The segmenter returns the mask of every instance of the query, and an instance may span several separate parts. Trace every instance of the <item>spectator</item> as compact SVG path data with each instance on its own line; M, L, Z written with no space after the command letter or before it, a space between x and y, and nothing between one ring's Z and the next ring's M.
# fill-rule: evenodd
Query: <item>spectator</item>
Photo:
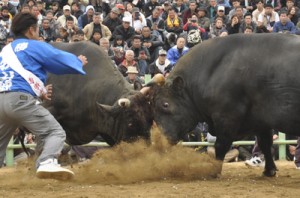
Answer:
M164 27L164 18L163 20L160 16L160 10L157 8L156 8L152 11L152 15L148 17L147 16L146 22L147 20L147 25L151 30L152 34L156 35L161 40L163 40L163 32L165 28Z
M111 32L113 33L116 27L122 24L122 20L118 17L120 13L119 9L117 8L113 8L109 14L107 15L102 24L108 27Z
M52 10L48 10L47 12L46 10L46 16L45 18L49 20L49 25L52 30L54 30L55 34L56 35L57 35L59 31L59 28L60 24L58 23L53 15L53 14Z
M165 31L167 31L163 34L165 34L165 37L167 33L171 33L172 32L178 35L176 36L179 36L183 31L183 26L182 19L176 15L176 13L174 9L170 9L168 13L168 16L166 20L165 21Z
M196 45L201 42L202 42L202 40L208 39L205 29L201 28L198 24L198 19L196 15L193 15L191 19L189 19L187 23L183 26L183 31L184 29L187 33L187 46L190 48Z
M137 9L136 7L132 9L132 17L131 15L132 21L131 26L135 29L135 33L137 34L141 34L141 31L143 27L147 25L147 23L144 15L140 12L138 8Z
M102 34L100 30L98 29L97 29L93 31L91 36L89 40L94 43L100 46L100 39L102 38Z
M129 46L132 44L130 43L132 38L135 34L135 32L134 28L130 26L131 18L127 17L123 17L121 25L117 26L113 33L113 38L115 38L119 35L123 37L123 38Z
M116 4L115 7L119 9L120 12L119 17L120 19L124 19L122 18L126 16L124 14L125 12L125 8L123 4Z
M295 161L296 169L300 170L300 137L298 137L297 142L297 146L295 152Z
M97 12L96 12L93 17L93 21L87 25L83 28L83 31L85 35L87 40L91 40L90 39L92 35L95 30L99 30L101 33L102 38L105 38L110 39L112 35L112 34L108 27L102 24L101 21L101 14Z
M163 5L162 4L163 11L161 15L162 19L165 20L167 19L168 15L169 8L170 10L172 7L170 2L169 1L165 1Z
M136 67L132 66L128 66L127 75L125 78L130 84L134 84L136 81L140 83L140 84L144 84L144 80L139 77L138 74L140 72L138 72Z
M163 44L163 43L156 35L152 34L150 28L148 26L144 26L142 30L142 45L147 48L149 52L151 57L150 58L150 63L152 63L158 56L158 51L162 48Z
M52 3L51 9L53 13L54 19L56 19L56 20L61 16L63 15L63 12L61 11L59 2L56 2L56 1Z
M257 25L258 21L258 18L260 14L264 13L264 0L256 0L256 6L257 10L256 8L252 13L252 19Z
M36 4L37 7L39 12L42 16L45 16L46 14L46 12L44 8L44 2L40 1L37 1Z
M268 32L272 32L273 30L274 23L279 21L279 18L278 13L273 10L273 8L272 4L266 4L264 7L264 13L261 13L258 18L258 21L257 26L260 28L262 28L263 25L267 30Z
M71 7L69 5L65 5L64 7L63 5L63 16L62 14L59 18L58 16L57 22L61 25L59 26L64 27L66 26L66 20L67 22L66 18L69 16L70 16L74 19L73 22L74 20L74 25L76 25L77 27L78 23L77 18L75 16L71 15Z
M146 72L148 65L148 61L150 61L150 54L147 48L143 46L142 45L142 40L141 36L137 35L133 37L132 41L132 45L130 49L134 52L134 58L136 62L137 60L139 67L138 66L139 76L144 76Z
M234 34L239 33L240 24L241 24L239 19L237 15L233 15L230 21L227 25L226 27L228 34Z
M89 4L86 8L86 12L78 18L78 25L79 29L81 29L85 28L85 26L89 24L93 21L93 17L95 12L94 7L90 5Z
M114 53L110 47L109 39L107 38L101 38L100 41L100 46L107 54L113 61L114 59Z
M211 24L210 32L209 34L209 38L213 38L221 36L221 34L225 33L224 32L228 33L226 27L226 25L224 24L222 19L221 18L217 18L215 22L216 23Z
M128 75L127 72L129 66L133 66L137 68L138 71L138 64L134 59L134 52L131 50L127 50L125 53L125 59L121 62L122 63L118 65L118 68L122 75L125 77Z
M280 0L266 0L266 2L264 3L268 4L272 4L273 7L276 12L280 11L280 10L282 6Z
M50 27L50 24L49 19L45 18L43 20L42 18L42 23L39 29L39 34L46 42L50 42L54 41L55 35L56 35L55 30Z
M17 11L15 6L8 1L10 0L1 0L2 4L2 7L5 6L8 8L9 13L13 16L17 13Z
M79 31L78 29L76 33L75 31L75 33L72 37L72 42L76 42L83 41L85 40L84 36L84 32L83 31L79 29Z
M243 17L245 13L246 14L247 13L247 9L243 8L241 5L240 0L232 0L232 3L233 7L230 11L228 15L229 19L231 19L234 14L237 14L239 18ZM237 10L235 9L239 8L238 11L240 13L236 13Z
M193 16L191 15L197 15L198 9L197 10L197 5L195 0L191 0L189 3L189 8L184 11L183 16L183 24L185 24L189 21L187 20Z
M279 19L280 17L280 21L279 21L275 23L273 28L273 32L278 33L286 33L295 34L296 32L296 28L294 24L290 21L287 15L287 12L283 11L281 11L280 14Z
M167 58L170 62L172 66L175 66L176 62L180 59L179 58L186 54L189 50L190 49L185 46L186 43L185 38L181 37L180 36L177 40L176 44L177 45L168 50L167 54Z
M125 6L124 16L130 16L131 18L132 14L132 9L135 7L132 3L128 2Z
M39 11L37 5L32 5L30 9L31 9L30 12L32 14L38 19L38 25L40 25L42 21L43 17Z
M209 6L207 8L207 15L211 22L212 24L215 20L215 17L217 10L218 7L217 2L216 0L209 0Z
M253 28L250 26L246 26L244 32L242 33L247 34L252 34L253 32Z
M207 11L204 7L200 7L198 10L198 23L200 27L204 28L206 32L209 32L210 28L210 20L207 16L206 18L207 12Z
M158 0L149 0L145 5L144 7L145 17L149 17L152 13L156 6L160 6L160 4L156 1Z
M288 17L292 23L296 26L298 22L299 18L299 8L295 7L297 6L291 6L293 7L289 8L287 13Z
M239 28L239 32L242 33L244 33L247 26L248 27L250 26L252 30L252 32L256 32L256 28L257 26L255 22L253 22L252 18L252 14L250 13L246 13L244 17L244 20L241 24Z
M186 6L183 2L183 0L177 0L173 5L172 7L175 12L176 12L178 17L180 17L180 19L182 19L184 11L188 8Z
M127 43L123 40L122 36L117 36L112 45L112 49L114 53L114 60L116 64L117 65L118 65L124 60L125 52L125 51L129 49Z
M160 73L167 77L169 73L172 69L172 67L171 63L167 58L167 52L165 50L161 49L160 51L159 49L159 55L157 59L157 60L150 64L147 70L147 73L151 75L151 79L152 78L157 74Z
M228 24L229 20L228 16L226 15L225 14L225 7L223 6L218 6L216 16L215 14L215 19L218 18L222 18L224 24Z
M10 30L12 17L8 11L8 7L6 6L2 6L1 8L0 19L0 23L6 30L8 33Z
M83 12L80 8L80 7L79 3L74 1L71 5L71 14L74 16L78 19L83 13ZM78 22L79 24L79 21Z
M20 12L23 13L30 13L30 6L26 4L25 4L21 7Z
M70 42L72 40L72 36L80 29L75 25L74 17L70 16L67 16L66 19L66 24L63 28L67 31L67 42Z

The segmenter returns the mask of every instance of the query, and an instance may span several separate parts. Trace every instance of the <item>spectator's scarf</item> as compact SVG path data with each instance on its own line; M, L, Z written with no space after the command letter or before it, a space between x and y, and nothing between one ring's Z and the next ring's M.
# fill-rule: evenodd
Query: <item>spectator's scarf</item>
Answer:
M173 21L173 23L171 20L169 16L167 18L167 26L170 28L175 27L173 26L178 27L180 23L179 24L179 20L177 16L176 15Z

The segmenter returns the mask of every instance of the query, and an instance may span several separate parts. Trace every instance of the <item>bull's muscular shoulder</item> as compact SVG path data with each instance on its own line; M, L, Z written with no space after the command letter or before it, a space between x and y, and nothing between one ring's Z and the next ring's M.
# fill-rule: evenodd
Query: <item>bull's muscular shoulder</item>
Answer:
M291 53L297 53L300 47L300 39L297 35L277 34L269 33L271 34L253 34L249 35L243 34L236 34L225 37L220 37L208 40L194 47L185 55L178 62L173 72L180 74L186 73L191 76L197 71L200 70L205 73L206 71L206 76L212 74L222 67L226 67L228 69L235 67L244 68L248 66L255 67L261 67L260 63L254 61L260 60L280 57L288 51Z

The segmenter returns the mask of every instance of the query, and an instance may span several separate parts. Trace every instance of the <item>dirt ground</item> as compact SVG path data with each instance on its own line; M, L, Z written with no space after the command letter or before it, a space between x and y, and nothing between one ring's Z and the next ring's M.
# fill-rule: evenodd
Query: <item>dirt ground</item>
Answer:
M63 198L70 197L74 198L119 197L128 197L132 198L139 197L200 197L207 198L218 197L227 198L234 197L245 198L266 197L270 198L277 197L298 197L300 193L300 170L296 170L293 162L277 161L276 163L279 170L276 177L272 178L261 177L263 168L249 168L245 166L243 162L227 163L223 165L223 169L221 173L220 164L205 154L196 153L193 149L180 146L171 146L167 144L164 138L159 135L154 135L151 146L141 141L133 144L122 144L112 149L103 149L98 152L91 161L80 165L76 164L68 167L75 172L75 178L70 181L42 180L35 177L35 172L33 168L33 162L27 162L19 163L15 168L4 168L0 169L0 197L10 198L11 197L47 197Z

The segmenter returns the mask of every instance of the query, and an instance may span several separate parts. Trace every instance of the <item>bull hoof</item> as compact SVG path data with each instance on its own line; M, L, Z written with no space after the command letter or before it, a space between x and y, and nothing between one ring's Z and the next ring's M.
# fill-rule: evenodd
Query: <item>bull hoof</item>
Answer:
M275 177L276 175L276 169L272 170L266 170L263 172L263 176L270 177Z

